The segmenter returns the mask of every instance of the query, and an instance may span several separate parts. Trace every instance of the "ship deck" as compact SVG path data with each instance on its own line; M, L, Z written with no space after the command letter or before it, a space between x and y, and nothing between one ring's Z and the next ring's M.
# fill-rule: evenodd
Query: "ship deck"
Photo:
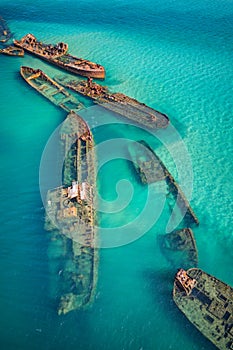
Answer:
M185 315L191 323L199 329L199 331L221 350L229 349L233 349L233 289L228 285L199 269L196 268L187 270L187 275L197 282L190 295L187 295L181 290L179 285L175 281L173 292L173 298L177 306Z
M21 74L28 84L34 88L51 102L69 112L69 114L64 122L60 131L64 154L63 175L63 185L57 188L48 191L47 196L45 227L48 231L57 232L66 240L70 240L71 244L71 248L72 260L68 266L72 266L72 274L69 267L65 266L62 270L62 276L67 286L72 286L71 290L65 291L60 300L58 308L58 314L64 314L77 308L88 306L92 301L95 288L97 269L96 267L98 256L95 246L96 241L94 200L95 190L95 158L93 150L94 141L90 130L87 124L77 113L83 106L80 102L71 95L60 85L51 79L39 69L36 70L29 67L21 67Z
M46 226L47 230L54 230L58 229L61 234L72 241L72 247L73 263L76 267L71 275L64 272L65 279L73 283L76 287L74 292L65 293L61 298L58 310L58 314L64 314L74 309L88 306L92 301L96 283L98 255L95 246L96 241L94 200L95 188L95 157L92 150L93 146L93 139L89 129L85 122L76 114L72 111L67 118L61 130L61 139L63 143L63 147L65 159L63 175L63 186L48 191L47 197L46 220ZM83 200L78 197L70 198L68 195L71 181L76 184L85 184L88 194Z
M77 68L80 69L93 71L101 69L101 66L93 62L80 58L74 56L66 53L66 54L56 58L55 59L56 62L59 62L65 66L69 66L75 69Z
M21 74L27 83L35 89L54 104L68 112L71 112L71 110L79 111L85 106L79 101L65 89L65 88L54 81L39 69L36 70L29 67L21 67Z

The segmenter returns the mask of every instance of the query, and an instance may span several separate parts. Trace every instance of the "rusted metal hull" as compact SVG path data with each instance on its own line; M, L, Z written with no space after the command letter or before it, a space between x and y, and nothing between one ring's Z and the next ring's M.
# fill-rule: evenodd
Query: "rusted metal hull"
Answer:
M102 71L95 70L97 71L91 71L77 68L73 68L68 66L64 66L57 61L48 61L51 63L57 66L62 69L64 69L74 74L77 74L86 77L91 77L97 79L104 79L105 77L105 71L100 70Z
M166 128L169 123L169 118L164 114L140 102L135 99L123 94L119 93L113 93L109 92L107 88L95 83L91 83L91 85L85 80L80 81L68 79L69 80L56 78L56 81L68 88L93 100L98 104L104 108L107 109L136 123L144 126L148 129L153 129Z
M72 110L78 110L83 108L83 105L73 96L66 91L66 89L53 80L42 71L38 69L34 69L30 67L22 66L20 70L21 75L28 84L32 87L38 92L48 99L54 104L68 112Z
M13 46L9 46L5 48L0 50L0 53L3 54L11 56L22 57L24 56L24 50L20 48L17 48Z
M105 78L105 71L104 67L100 65L90 61L83 59L67 54L68 46L67 44L63 43L64 47L67 47L63 53L59 55L58 53L54 54L51 48L51 55L48 49L46 47L46 55L43 51L43 44L39 43L35 41L34 47L25 43L26 36L20 40L14 40L14 45L25 50L27 52L33 55L35 55L48 62L60 68L68 71L74 74L81 75L86 77L90 77L94 78L103 79ZM42 48L42 50L38 50L38 47ZM31 36L37 40L32 34Z

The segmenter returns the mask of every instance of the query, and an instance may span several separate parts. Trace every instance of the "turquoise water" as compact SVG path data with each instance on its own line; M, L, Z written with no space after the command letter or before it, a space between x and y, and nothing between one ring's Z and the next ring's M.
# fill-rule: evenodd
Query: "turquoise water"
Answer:
M7 21L16 39L30 32L49 42L64 41L69 43L71 53L99 62L106 67L107 77L104 83L114 91L121 91L146 103L169 115L172 123L183 140L192 163L193 181L192 206L200 221L200 227L194 228L199 254L199 267L233 286L232 261L233 257L232 248L233 239L231 227L232 207L232 147L233 75L232 64L233 4L231 0L208 0L132 1L117 0L106 3L102 1L32 1L20 0L15 4L8 0L0 0L0 13ZM160 252L156 237L166 229L168 212L164 212L157 223L144 235L132 243L118 248L100 250L99 275L95 301L91 309L73 312L61 318L56 315L56 274L49 236L44 229L44 211L39 188L39 168L42 153L49 138L55 129L65 119L65 113L53 106L27 86L21 79L18 72L21 64L40 68L52 76L62 72L27 54L24 58L13 58L1 55L0 59L1 161L1 233L0 344L2 349L95 349L160 350L188 348L194 350L215 348L186 319L172 303L171 293L174 270ZM100 170L98 178L99 191L107 207L114 211L117 207L117 184L123 179L128 181L129 192L120 193L122 200L128 201L132 190L134 195L129 206L115 214L101 214L101 226L106 227L119 226L133 220L142 209L148 189L141 186L128 162L122 149L119 158L104 165ZM99 130L94 130L97 144L112 138L131 139L145 139L155 148L171 172L176 176L177 170L171 155L155 138L131 126L108 125ZM175 139L166 135L172 155L180 159L181 167L187 181L191 176ZM153 189L155 212L159 201L159 189ZM144 223L129 228L138 232L144 232ZM148 221L154 209L150 206L148 213Z

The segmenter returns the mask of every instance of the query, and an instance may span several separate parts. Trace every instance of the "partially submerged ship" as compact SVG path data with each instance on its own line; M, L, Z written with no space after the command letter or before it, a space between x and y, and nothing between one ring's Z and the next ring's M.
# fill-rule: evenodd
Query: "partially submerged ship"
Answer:
M2 49L0 49L0 53L3 54L11 56L23 57L24 55L24 50L16 47L14 46L10 46L6 47Z
M63 185L57 188L48 191L47 198L45 228L53 233L53 241L62 241L65 246L69 248L69 262L58 272L64 286L63 291L64 293L60 299L58 309L58 314L63 314L76 309L90 305L93 299L96 284L98 253L95 247L96 242L95 221L94 201L95 187L95 158L93 148L94 142L92 134L87 124L77 113L83 106L61 86L55 82L39 69L35 70L29 67L21 67L21 74L28 83L53 103L65 110L70 112L68 116L63 124L60 132L63 145L64 158L63 171Z
M53 231L47 235L51 238L48 245L49 267L51 275L49 293L52 299L57 301L59 315L65 314L73 310L80 309L86 309L92 304L95 294L98 266L98 256L97 251L79 244L78 242L70 239L58 231Z
M197 248L193 232L190 228L183 228L185 229L176 230L170 233L164 235L160 235L158 237L161 249L162 252L175 269L180 266L182 266L185 268L196 267L198 262L198 255Z
M29 85L35 89L41 94L48 99L54 104L60 107L69 113L72 109L77 111L85 107L72 95L62 86L53 80L40 69L35 69L25 66L21 66L20 71L21 75Z
M233 349L233 289L228 285L216 278L197 268L193 268L186 271L182 268L176 273L173 291L173 297L174 301L178 307L185 315L192 324L220 350Z
M155 161L154 153L146 142L141 140L137 142L130 142L128 146L128 150L130 157L142 183L144 184L148 184L166 179L167 174L161 166L160 163Z
M58 309L58 314L60 315L68 313L68 312L82 308L86 308L92 304L94 298L97 280L98 260L98 256L97 251L93 248L84 246L73 240L69 242L71 244L72 256L69 260L67 264L69 266L65 266L60 275L64 282L67 287L68 288L64 288L64 293L61 298Z
M12 35L8 26L5 20L0 16L0 42L4 43L8 41L11 37Z
M185 218L198 224L199 224L199 221L185 196L178 184L165 166L161 160L156 154L154 150L144 141L140 140L129 144L128 149L130 155L134 166L139 175L141 180L143 184L151 184L149 183L165 180L168 186L168 196L171 194L175 199L180 209L181 213L185 215Z
M107 88L103 86L93 82L91 78L82 81L63 77L54 79L64 86L69 88L78 93L90 98L103 107L128 119L141 125L143 125L149 129L166 128L169 123L169 118L164 114L132 98L121 93L111 93Z
M59 228L61 232L70 238L75 238L73 234L79 234L83 244L94 244L93 237L93 230L95 218L93 209L94 203L95 173L95 163L93 147L94 143L92 135L87 125L81 117L73 111L68 116L63 124L60 134L63 145L64 156L63 175L63 181L64 185L48 192L47 207L47 212L51 229Z
M38 41L33 34L26 34L22 39L18 40L14 40L14 45L23 49L31 54L35 55L55 65L72 73L84 76L89 77L104 79L105 77L105 72L104 67L96 63L80 58L68 54L68 44L61 42L55 45L47 44Z
M92 149L94 144L93 137L87 125L82 118L78 116L75 112L71 112L62 127L61 132L61 138L63 145L65 159L63 173L63 186L48 191L47 197L46 218L46 229L52 231L59 230L59 234L70 241L72 252L72 261L62 271L61 276L69 287L67 292L61 298L58 309L58 314L64 314L75 309L90 305L93 299L96 285L97 275L97 271L98 253L95 247L96 241L94 200L95 188L95 157Z

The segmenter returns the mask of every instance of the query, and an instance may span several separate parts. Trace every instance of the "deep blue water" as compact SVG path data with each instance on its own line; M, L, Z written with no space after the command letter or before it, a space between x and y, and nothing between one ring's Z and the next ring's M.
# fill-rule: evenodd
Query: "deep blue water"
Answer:
M107 212L101 214L101 227L122 227L121 234L127 235L123 225L133 223L128 230L128 235L143 236L132 243L117 248L101 249L97 290L93 306L86 310L76 311L64 316L57 316L56 312L58 292L57 273L54 261L55 252L48 233L44 229L44 210L39 187L39 170L42 153L50 136L65 118L65 114L36 93L23 82L19 74L20 64L39 67L52 76L62 72L27 54L24 58L13 58L0 55L1 165L1 216L0 254L1 274L0 301L1 305L0 328L0 349L65 349L162 350L173 349L210 350L215 348L186 319L173 304L171 294L174 271L160 251L157 241L157 235L165 232L170 212L165 208L158 221L148 228L147 224L159 210L162 188L146 188L141 185L127 159L123 143L117 147L118 152L98 153L100 158L110 154L110 161L100 169L97 180L103 207ZM199 253L199 267L233 286L232 263L232 166L233 56L232 33L233 2L229 0L125 1L44 1L20 0L16 3L0 0L0 13L7 21L16 39L30 32L46 42L64 41L69 43L70 52L103 64L107 72L105 84L113 91L121 91L146 103L169 115L174 130L152 135L132 126L109 124L116 121L114 116L107 117L107 125L94 129L95 140L100 146L106 140L137 140L143 138L154 147L174 176L180 180L187 192L193 187L191 203L200 221L200 226L194 230ZM153 197L142 221L140 216L149 192ZM104 124L104 113L97 112L93 125ZM126 207L117 211L119 203L128 203L132 193L132 199Z

